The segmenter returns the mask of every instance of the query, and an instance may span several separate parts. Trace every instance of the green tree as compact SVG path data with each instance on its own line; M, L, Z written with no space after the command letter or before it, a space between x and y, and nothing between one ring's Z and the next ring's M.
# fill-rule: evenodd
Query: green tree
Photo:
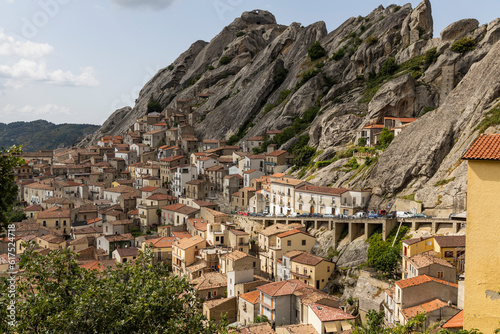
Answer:
M320 58L324 57L327 54L325 49L323 47L319 42L320 41L316 41L310 46L308 50L308 54L311 60L313 61Z
M254 318L254 323L260 323L269 322L268 318L266 317L268 316L262 315L260 316L258 316Z
M465 53L465 52L474 50L477 44L475 40L464 36L464 37L461 38L455 41L450 48L453 51L457 53Z
M394 138L394 136L391 131L387 128L384 127L382 130L381 135L380 133L379 145L383 147L383 148L387 148L390 144Z
M222 56L219 61L219 62L221 65L225 65L230 63L232 59L228 56Z
M121 266L115 270L107 269L103 271L81 269L78 265L76 254L68 250L52 250L46 257L30 250L21 257L20 268L23 272L17 282L16 311L16 327L11 327L6 322L6 306L10 301L7 291L7 283L5 279L0 283L0 332L5 333L186 333L225 333L225 328L207 320L200 311L202 304L195 291L186 279L176 277L169 273L166 265L160 264L153 266L151 262L151 251L147 250L146 255L141 253L135 263Z
M164 110L163 109L161 105L158 101L154 100L153 100L149 102L147 106L147 111L148 115L150 113L156 112L160 113Z
M7 149L3 148L0 149L0 231L10 221L9 217L9 213L11 213L17 200L18 189L16 184L14 181L14 174L13 172L14 168L21 166L24 162L22 158L18 156L21 152L21 146L13 146Z

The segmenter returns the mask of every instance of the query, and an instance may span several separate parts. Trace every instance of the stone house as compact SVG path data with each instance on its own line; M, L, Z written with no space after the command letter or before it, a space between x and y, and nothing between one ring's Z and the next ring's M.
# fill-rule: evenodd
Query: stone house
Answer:
M122 263L132 262L137 259L139 252L137 247L129 247L125 248L121 248L115 249L112 253L112 258L116 260L117 263Z
M178 276L183 276L187 274L186 268L196 262L197 260L196 256L199 256L200 250L206 248L206 240L199 236L195 236L190 238L185 238L177 241L172 244L172 263L173 273Z
M112 252L119 248L134 247L134 237L130 234L115 234L113 235L104 235L97 238L97 249L103 249L108 255L110 260L112 257Z
M271 175L277 173L282 173L291 166L292 166L294 162L294 158L292 154L286 151L280 150L276 150L276 151L266 154L266 159L265 163L266 169L265 171L267 175Z

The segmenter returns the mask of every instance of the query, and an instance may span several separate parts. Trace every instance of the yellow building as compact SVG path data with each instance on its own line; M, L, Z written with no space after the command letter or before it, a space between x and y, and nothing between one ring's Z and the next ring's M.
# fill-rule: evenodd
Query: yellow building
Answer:
M413 256L427 252L437 258L445 260L456 266L458 257L459 257L465 253L466 238L464 234L459 236L435 236L424 238L420 237L420 238L407 239L402 241L402 252L403 250L402 259L402 279L409 278L408 274L409 262Z
M160 237L162 238L149 239L142 243L142 251L145 252L147 246L152 247L153 257L153 263L155 264L159 262L170 262L172 258L172 245L176 239L175 237Z
M38 237L36 238L36 242L40 248L59 249L65 249L67 245L65 240L63 238L49 234L44 236Z
M200 256L199 255L200 250L206 248L206 240L199 236L195 236L190 238L184 238L172 244L172 261L173 273L178 276L182 276L187 274L186 267L194 263L198 260L196 256Z
M465 275L464 325L464 329L468 330L475 328L484 333L493 333L500 325L500 254L497 249L500 239L500 227L498 214L500 187L500 134L488 135L482 134L474 143L465 154L462 159L468 160L467 229L467 236L466 245L467 249Z
M328 282L329 277L332 275L335 264L322 258L306 252L302 252L301 254L291 258L290 261L290 278L299 280L310 286L311 286L317 289L323 289Z
M49 210L43 211L38 213L37 218L37 222L40 226L45 227L52 228L61 231L66 235L71 231L71 210L63 210L57 209L55 210Z

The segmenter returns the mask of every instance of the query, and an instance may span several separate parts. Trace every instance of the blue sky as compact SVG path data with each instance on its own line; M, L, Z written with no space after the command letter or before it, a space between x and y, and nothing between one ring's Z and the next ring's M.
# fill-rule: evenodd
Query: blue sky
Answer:
M349 17L367 14L381 4L385 7L393 3L403 5L409 1L363 0L350 1L324 0L309 2L299 0L113 0L0 0L0 122L5 123L43 119L56 123L84 123L101 124L115 109L128 105L132 107L141 87L161 68L167 66L194 42L201 39L208 41L244 11L255 9L269 10L276 16L278 23L288 25L294 21L306 25L322 20L326 22L328 31L332 31ZM496 0L432 0L435 36L449 24L463 18L477 18L481 24L490 22L500 16L500 1ZM410 1L414 9L421 1Z

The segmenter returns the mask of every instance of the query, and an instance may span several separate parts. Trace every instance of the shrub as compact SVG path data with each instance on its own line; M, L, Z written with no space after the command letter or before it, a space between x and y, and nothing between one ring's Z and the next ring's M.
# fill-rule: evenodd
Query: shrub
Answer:
M482 133L487 129L492 126L495 126L500 124L500 104L498 104L492 109L486 113L484 118L483 119L476 128L477 129L478 129L480 133Z
M429 66L433 63L437 61L437 60L440 55L437 51L437 48L435 47L427 51L424 56L424 63L426 66L427 67Z
M359 166L358 162L357 162L356 158L353 157L344 165L348 170L349 171L357 169Z
M208 71L214 70L214 66L210 65L207 65L206 70L210 70Z
M308 54L311 60L313 61L315 60L323 57L326 56L326 51L319 42L320 41L316 41L310 46L308 50Z
M337 61L343 58L346 53L346 51L344 47L342 47L332 55L331 60L333 60Z
M283 83L286 78L288 71L287 69L282 67L278 67L273 77L274 84L277 86L281 85L281 83Z
M388 76L392 75L398 70L398 66L396 62L394 57L389 57L384 63L381 68L380 72L380 76Z
M387 128L384 127L380 135L379 144L382 148L387 148L390 144L394 138L394 136L391 131Z
M321 69L317 68L314 68L314 69L304 72L301 76L301 80L298 82L297 83L295 87L295 91L296 91L309 80L314 77L319 73L321 72Z
M172 64L170 65L166 68L170 71L174 69L174 65Z
M221 65L225 65L230 63L232 59L228 56L222 56L219 61L219 62Z
M366 146L367 142L367 139L365 138L358 138L358 146L362 147Z
M398 6L395 7L393 12L395 12L399 11L402 7L398 5Z
M470 38L464 36L453 43L450 49L455 52L458 53L465 53L465 52L474 50L476 46L476 42L474 39Z
M372 35L370 36L366 39L366 42L368 45L372 45L377 43L378 42L378 38L375 36Z
M241 31L237 32L235 35L237 38L245 35L245 32Z
M150 113L156 112L160 113L164 110L163 109L161 105L158 101L154 100L153 100L149 102L147 106L147 111L148 115Z

